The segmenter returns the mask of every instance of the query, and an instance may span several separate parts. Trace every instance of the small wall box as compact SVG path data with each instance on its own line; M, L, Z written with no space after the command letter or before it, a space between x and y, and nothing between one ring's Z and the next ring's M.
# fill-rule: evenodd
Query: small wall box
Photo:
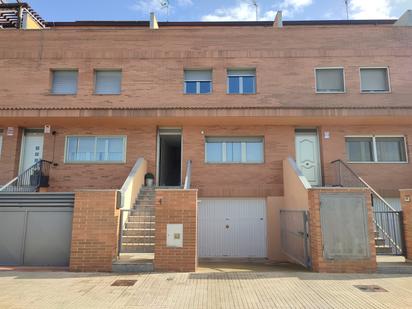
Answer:
M167 224L167 241L166 243L167 247L172 247L179 248L183 247L183 224Z

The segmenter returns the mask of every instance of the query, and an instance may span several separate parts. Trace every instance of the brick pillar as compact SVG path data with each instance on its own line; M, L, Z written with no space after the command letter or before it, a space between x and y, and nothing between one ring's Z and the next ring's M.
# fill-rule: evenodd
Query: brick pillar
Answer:
M375 272L377 267L376 258L376 253L374 235L374 227L370 191L366 189L344 188L325 188L323 189L312 189L308 191L309 201L309 211L310 215L309 223L310 245L313 271L318 272L341 273L366 273ZM321 193L360 193L365 195L366 205L368 213L368 229L370 256L364 259L347 259L329 260L324 257L323 248L322 229L320 213L320 197Z
M3 135L2 133L3 139L0 155L0 185L5 184L12 179L18 174L22 134L22 129L14 126L14 132L12 136L7 136L7 128L4 128Z
M116 207L117 203L117 192L114 190L89 190L85 191L80 191L75 193L75 201L73 217L72 234L70 265L70 271L91 272L110 272L112 269L112 263L117 253L117 245L119 221L119 211Z
M408 260L412 261L412 189L407 189L403 190L400 190L400 196L401 204L403 212L404 234L405 246L407 255L405 256Z
M156 208L155 212L156 224L155 248L154 267L156 271L194 272L197 266L197 190L156 190ZM183 224L183 247L167 247L167 224Z

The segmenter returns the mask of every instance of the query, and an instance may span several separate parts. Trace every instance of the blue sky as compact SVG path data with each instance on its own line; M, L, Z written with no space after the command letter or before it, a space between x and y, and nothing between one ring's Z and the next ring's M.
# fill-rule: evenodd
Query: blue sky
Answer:
M42 17L48 21L100 20L148 20L150 11L155 11L160 21L176 21L243 20L256 20L256 15L252 0L169 0L169 15L166 9L161 7L161 2L166 0L75 0L66 1L45 0L27 0L31 5ZM256 0L259 12L259 20L272 20L277 10L283 10L284 20L331 19L346 19L346 13L344 0ZM367 19L398 18L407 8L412 9L412 0L349 0L349 11L351 19Z

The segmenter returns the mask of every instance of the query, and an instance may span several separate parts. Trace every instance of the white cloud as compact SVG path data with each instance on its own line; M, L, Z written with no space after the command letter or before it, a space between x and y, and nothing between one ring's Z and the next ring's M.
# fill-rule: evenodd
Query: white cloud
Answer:
M392 4L401 1L399 0L350 0L350 19L381 19L392 18L391 13L392 8Z
M313 2L313 0L285 0L280 4L280 8L283 12L283 16L293 17L294 14L303 10L306 6L310 6Z
M152 12L156 12L159 14L166 13L166 10L163 8L161 3L166 1L156 0L138 0L133 6L132 4L132 9L142 13L150 14L148 13ZM193 5L193 4L192 0L176 0L178 1L173 1L177 7L182 7L189 6ZM174 8L174 7L171 2L169 5L169 9L171 12Z
M213 13L202 16L202 21L252 21L256 20L256 12L255 8L252 4L252 1L246 1L248 0L241 1L239 0L236 6L226 7L216 9ZM275 17L278 8L283 11L283 15L288 16L292 16L296 12L302 10L303 8L312 4L313 0L283 0L275 9L274 5L270 10L259 12L259 20L273 20Z
M212 14L204 15L202 18L203 21L252 21L256 20L256 12L254 7L248 3L244 2L239 2L237 6L225 8L216 9Z

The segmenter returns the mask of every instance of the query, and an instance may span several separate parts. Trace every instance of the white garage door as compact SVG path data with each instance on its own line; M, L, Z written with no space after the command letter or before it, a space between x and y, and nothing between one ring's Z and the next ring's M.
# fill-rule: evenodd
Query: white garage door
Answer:
M265 199L229 198L231 199L211 198L201 198L199 203L198 220L198 251L199 257L244 257L263 258L267 256L266 251L266 208Z

